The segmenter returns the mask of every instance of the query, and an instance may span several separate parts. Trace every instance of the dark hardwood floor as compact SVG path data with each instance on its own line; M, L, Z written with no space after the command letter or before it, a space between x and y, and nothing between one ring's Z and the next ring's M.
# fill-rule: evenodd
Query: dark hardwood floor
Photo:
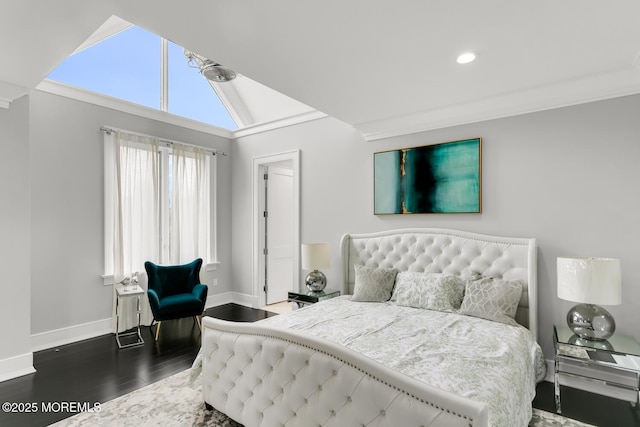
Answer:
M96 402L103 403L189 368L192 364L200 347L200 333L193 320L188 318L163 323L159 341L155 343L152 335L156 328L143 328L144 346L118 350L113 334L106 335L34 353L34 365L36 373L0 383L0 402L14 403L14 409L27 410L32 409L31 413L0 412L0 426L14 427L45 426L75 414L73 410L66 410L61 406L69 402L92 405ZM628 403L576 390L562 388L563 415L601 427L615 427L640 426L640 411L636 410ZM232 321L252 322L276 314L232 304L228 304L206 310L206 315ZM553 385L547 381L538 385L534 407L550 412L555 412Z
M152 338L156 328L143 327L142 335L145 342L143 346L119 349L112 334L102 336L34 353L35 373L0 383L0 402L14 403L14 409L31 410L30 414L0 411L0 426L9 427L46 426L76 413L60 407L68 402L88 403L90 407L96 402L103 403L189 368L192 364L200 347L200 332L192 317L178 320L164 322L157 342ZM206 310L206 315L232 321L253 322L276 314L232 304L228 304Z
M561 386L562 415L577 420L600 427L629 427L640 426L640 406L634 407L628 402L575 389ZM549 412L555 412L554 386L549 382L543 382L537 385L535 400L534 398L533 407Z

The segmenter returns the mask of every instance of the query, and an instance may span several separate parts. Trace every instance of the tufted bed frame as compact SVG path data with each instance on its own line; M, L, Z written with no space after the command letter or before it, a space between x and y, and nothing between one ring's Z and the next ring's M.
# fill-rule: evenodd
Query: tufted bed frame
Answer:
M515 321L531 330L537 339L537 286L536 278L537 268L535 239L490 236L454 230L438 229L405 229L366 234L347 234L342 237L341 245L343 280L342 294L353 294L355 275L353 265L359 264L371 267L396 268L400 271L409 271L443 273L469 278L479 276L510 280L522 280L523 289Z
M416 426L448 427L488 425L488 410L485 404L434 387L404 375L347 348L329 341L293 330L279 329L255 323L236 323L205 317L203 321L203 395L205 403L248 427L257 426ZM536 288L536 239L498 237L444 229L405 229L366 234L345 234L341 241L343 279L342 294L352 294L355 280L354 265L397 269L401 271L441 272L470 278L478 276L520 280L524 283L516 320L536 334L537 323Z

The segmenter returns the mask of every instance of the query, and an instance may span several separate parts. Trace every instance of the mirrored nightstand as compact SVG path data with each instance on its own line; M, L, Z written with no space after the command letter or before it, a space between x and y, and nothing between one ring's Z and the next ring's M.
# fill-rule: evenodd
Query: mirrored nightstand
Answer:
M640 382L640 344L632 337L616 334L611 337L606 341L590 341L579 338L567 326L554 326L555 371L554 378L555 399L557 412L561 414L561 405L560 386L566 386L631 402L634 406L639 403Z
M326 288L322 291L316 292L308 292L304 293L289 291L287 302L293 302L297 303L298 307L300 308L306 305L314 304L320 301L340 296L340 291Z

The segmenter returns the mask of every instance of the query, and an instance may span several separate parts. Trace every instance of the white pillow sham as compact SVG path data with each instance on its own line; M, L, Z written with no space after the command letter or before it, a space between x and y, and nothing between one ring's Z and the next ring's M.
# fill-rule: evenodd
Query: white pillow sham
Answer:
M397 276L396 283L391 300L399 305L441 311L453 311L458 309L462 303L465 285L463 280L459 277L447 274L422 272L400 272Z
M398 270L394 268L388 269L367 267L360 265L354 265L355 277L354 292L351 300L361 302L385 302L390 299L395 282Z
M520 280L511 281L491 278L484 278L477 280L469 280L466 285L465 295L460 308L459 313L516 326L515 316L522 292L523 284Z

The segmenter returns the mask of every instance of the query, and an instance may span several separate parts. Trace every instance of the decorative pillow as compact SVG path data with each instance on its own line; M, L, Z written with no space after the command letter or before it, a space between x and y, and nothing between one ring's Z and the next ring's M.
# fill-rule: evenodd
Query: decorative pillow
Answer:
M387 302L390 298L398 270L394 268L390 269L376 268L372 268L359 265L355 265L355 278L354 293L352 297L352 301L367 302Z
M467 282L465 295L458 313L482 318L511 325L517 325L514 319L521 296L523 284L520 280L511 281L489 278L485 278L478 280L472 280Z
M464 283L462 279L456 276L439 273L402 272L398 274L392 298L398 305L441 311L448 311L457 310L460 306L463 299L464 289Z

